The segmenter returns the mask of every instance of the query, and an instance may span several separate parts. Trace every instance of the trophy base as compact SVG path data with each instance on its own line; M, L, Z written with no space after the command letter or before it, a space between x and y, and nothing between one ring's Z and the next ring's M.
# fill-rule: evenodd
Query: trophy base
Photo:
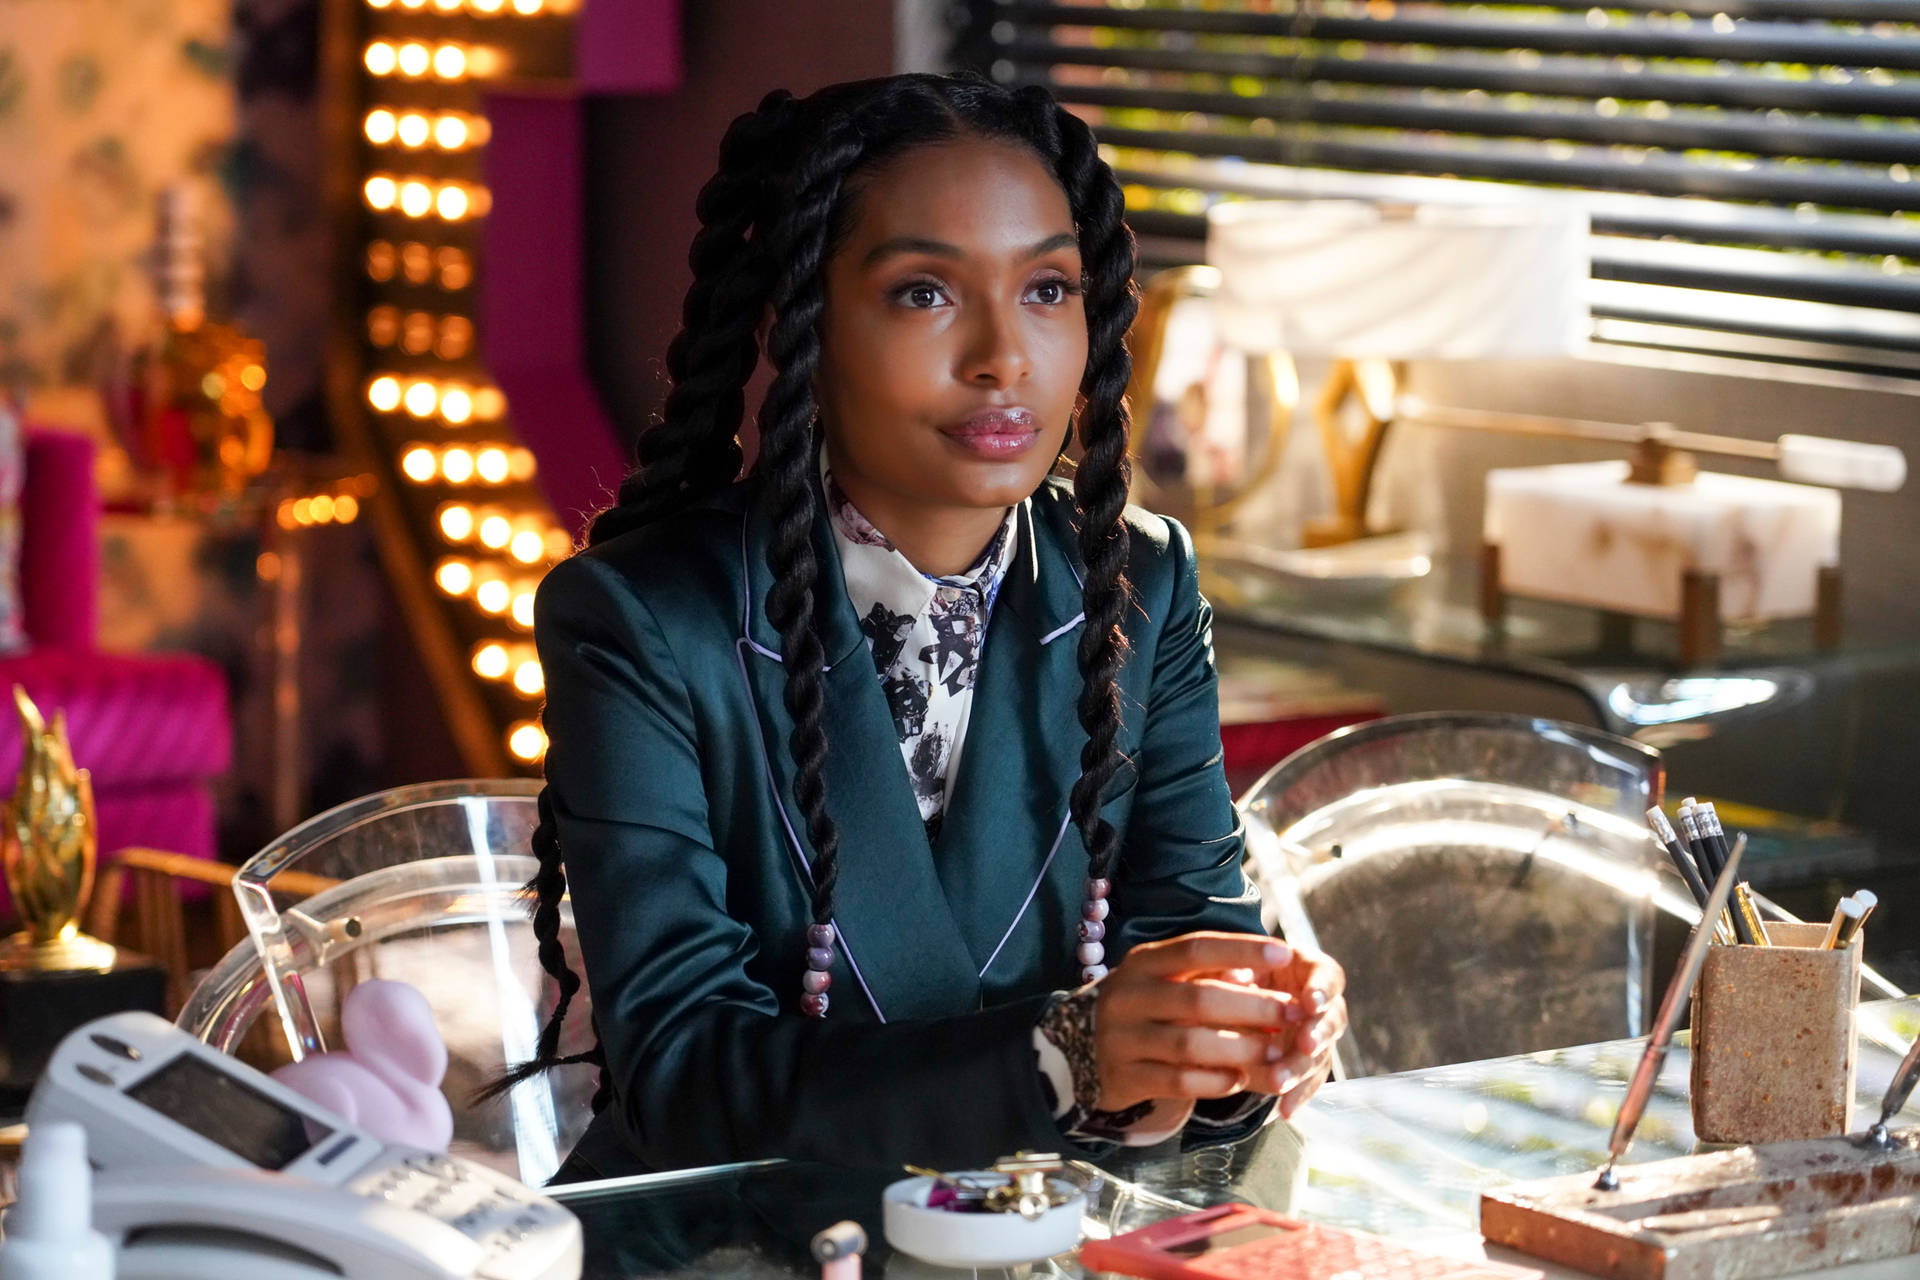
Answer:
M116 947L80 932L70 925L59 936L47 941L35 941L27 931L18 932L0 942L0 970L49 972L90 971L108 971L114 966Z
M139 1009L165 1017L166 970L152 960L123 948L112 948L107 967L60 970L15 969L0 967L0 1118L21 1115L32 1089L54 1048L67 1034L87 1022L112 1013Z

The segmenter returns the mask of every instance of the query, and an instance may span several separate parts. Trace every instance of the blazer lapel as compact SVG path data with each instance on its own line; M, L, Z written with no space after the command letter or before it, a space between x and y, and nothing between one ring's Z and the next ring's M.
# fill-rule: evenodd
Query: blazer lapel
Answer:
M1079 904L1077 884L1085 875L1084 844L1066 822L1072 785L1079 775L1084 735L1074 714L1080 683L1076 649L1083 627L1080 581L1064 542L1072 530L1052 527L1035 499L1022 507L1019 532L1022 541L998 595L974 692L965 748L935 851L935 866L976 964L990 987L997 972L1012 976L1059 966L1070 926L1057 903ZM1039 893L1044 879L1066 887L1064 893Z
M844 955L858 984L852 991L835 986L835 999L850 999L863 987L883 1021L934 1016L979 1003L978 972L933 864L888 707L846 589L823 501L813 531L819 570L815 599L816 617L826 657L823 724L828 743L823 772L829 811L839 830L839 857L833 903ZM793 722L786 708L779 636L765 617L763 604L771 577L765 556L771 531L756 501L747 510L743 537L744 581L741 664L760 724L768 773L788 831L782 833L795 860L794 872L810 895L813 851L793 789L794 769L788 744Z

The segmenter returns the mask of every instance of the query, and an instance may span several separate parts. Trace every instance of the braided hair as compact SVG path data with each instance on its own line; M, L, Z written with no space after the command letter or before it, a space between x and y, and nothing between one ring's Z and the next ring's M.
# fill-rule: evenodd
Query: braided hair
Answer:
M761 499L774 534L767 554L773 581L764 607L781 640L795 794L813 851L810 947L830 945L839 838L824 785L824 654L814 614L819 571L811 536L816 514L812 436L826 262L851 229L850 178L915 146L974 136L1025 144L1047 164L1068 198L1081 249L1089 343L1077 427L1082 456L1073 484L1086 622L1077 653L1083 684L1076 711L1087 738L1069 812L1089 851L1089 878L1103 884L1115 861L1118 835L1099 814L1101 793L1120 766L1118 673L1127 648L1120 621L1131 590L1124 574L1129 545L1121 514L1129 488L1127 388L1131 366L1124 339L1137 310L1134 239L1125 223L1122 192L1087 126L1037 86L1012 90L966 73L903 75L831 86L801 100L777 90L731 124L721 143L719 169L697 196L700 229L689 251L693 277L666 360L672 386L661 418L638 441L638 464L588 529L588 545L668 518L737 481L745 388L758 360L756 328L769 305L774 313L765 348L775 375L759 409ZM553 1066L588 1061L601 1068L593 1109L600 1110L611 1093L600 1044L580 1054L558 1055L562 1022L580 983L560 944L560 904L567 882L550 800L543 790L532 845L540 868L527 887L541 963L558 985L559 999L538 1040L537 1055L488 1085L480 1096L493 1096ZM808 990L808 1011L824 1013L825 999Z

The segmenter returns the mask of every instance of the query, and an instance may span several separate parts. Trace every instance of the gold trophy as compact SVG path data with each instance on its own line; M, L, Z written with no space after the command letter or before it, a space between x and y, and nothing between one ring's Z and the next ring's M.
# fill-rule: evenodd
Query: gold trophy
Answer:
M1 806L0 856L8 889L24 928L0 944L0 969L37 971L106 970L113 967L116 948L82 933L77 927L93 887L97 839L90 774L74 765L63 713L56 713L51 729L22 686L15 685L12 695L22 721L24 751L11 801Z
M64 714L55 713L51 727L21 686L15 686L13 695L23 728L23 756L11 798L0 804L0 862L22 930L0 943L0 1117L18 1114L54 1047L72 1030L105 1014L132 1009L164 1014L166 972L148 958L85 935L77 927L93 886L97 835L89 772L75 767Z

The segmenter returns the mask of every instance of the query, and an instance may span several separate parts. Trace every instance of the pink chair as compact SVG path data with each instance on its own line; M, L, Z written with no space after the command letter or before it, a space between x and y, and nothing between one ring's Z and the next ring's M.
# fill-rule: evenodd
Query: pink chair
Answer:
M0 695L21 683L45 713L65 710L76 763L92 771L101 853L138 844L207 858L216 854L213 783L230 765L231 739L226 677L218 665L190 654L108 654L94 649L99 571L99 500L93 481L93 442L74 433L28 429L25 438L20 581L28 646L24 652L0 655ZM0 716L0 789L10 791L21 757L20 727L8 699ZM0 908L8 902L0 885Z

